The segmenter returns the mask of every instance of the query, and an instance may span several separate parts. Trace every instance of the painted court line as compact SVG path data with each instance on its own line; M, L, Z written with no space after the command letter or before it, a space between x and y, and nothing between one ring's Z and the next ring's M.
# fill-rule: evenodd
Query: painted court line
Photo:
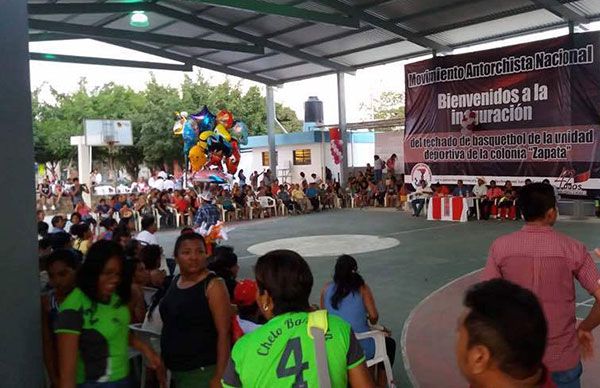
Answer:
M449 287L455 283L465 278L475 274L483 270L484 269L477 269L461 276L453 280L434 291L427 296L422 300L412 309L403 326L401 338L401 348L404 365L405 370L413 387L415 388L419 388L419 385L414 376L411 369L406 348L406 341L407 331L410 324L412 320L414 315L421 305L425 303L430 299L436 294L440 292ZM453 226L457 224L453 224Z
M460 225L460 223L454 223L447 225L430 227L413 229L390 233L383 235L386 236L391 236L403 234L407 234L417 232L431 230L442 229L454 227Z

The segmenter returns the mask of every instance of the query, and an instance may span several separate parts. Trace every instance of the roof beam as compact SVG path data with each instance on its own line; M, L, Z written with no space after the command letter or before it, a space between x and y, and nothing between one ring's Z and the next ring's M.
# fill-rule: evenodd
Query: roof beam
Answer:
M121 47L172 60L188 63L192 65L245 79L269 85L276 85L280 83L277 80L270 78L255 75L226 66L210 62L189 57L183 55L170 52L157 48L151 47L138 43L118 41L112 41L108 39L101 39L101 41Z
M556 15L566 21L571 22L575 24L586 24L590 21L584 16L567 7L559 1L555 0L531 0L536 4L546 9L550 12Z
M192 71L193 69L192 64L174 64L154 62L140 61L127 60L103 58L53 54L30 52L30 60L35 60L55 62L101 65L113 66L128 67L154 69L180 71Z
M218 23L208 19L198 17L163 6L153 4L150 8L152 12L160 13L160 14L177 19L190 24L222 34L234 37L292 56L321 66L348 73L354 72L355 68L333 61L287 46L236 29L223 24Z
M259 54L264 54L264 48L257 45L232 43L209 40L204 40L145 32L134 31L97 27L66 23L41 20L29 19L29 26L34 29L58 32L96 38L96 37L130 41L150 42L195 47L252 53Z
M299 8L285 4L281 4L271 3L260 0L194 0L194 2L198 2L210 4L218 6L246 10L266 14L271 14L299 19L309 21L353 28L359 28L359 21L357 17L350 17L337 14L325 13Z
M144 11L150 3L139 1L141 2L119 3L56 3L28 4L28 11L30 15L41 15L64 14L89 14L112 13L129 13L135 11Z
M416 33L398 25L392 21L381 18L372 14L349 5L338 0L313 0L316 2L337 10L357 17L367 23L377 28L391 32L415 44L435 50L439 53L443 53L452 52L451 48L425 37L420 36Z
M82 39L82 37L80 36L65 34L59 33L45 32L40 33L33 33L29 34L29 42L51 41L62 40L67 40Z

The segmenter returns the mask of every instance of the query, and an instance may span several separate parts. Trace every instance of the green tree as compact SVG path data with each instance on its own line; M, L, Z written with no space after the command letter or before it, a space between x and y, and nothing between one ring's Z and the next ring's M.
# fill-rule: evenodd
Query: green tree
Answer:
M397 118L404 118L404 96L401 92L387 91L383 91L380 95L374 102L374 119L379 120Z
M137 92L128 87L110 83L90 90L84 77L80 80L78 88L73 93L60 93L50 87L50 92L55 104L40 102L40 89L32 91L34 140L36 162L44 163L49 162L55 165L60 161L69 161L75 157L76 149L70 145L70 136L83 135L83 119L125 119L132 120L133 146L118 147L116 153L109 156L106 148L96 147L93 154L95 160L115 160L134 177L138 174L140 164L144 163L152 167L169 164L175 160L183 161L183 144L181 136L173 136L172 129L175 119L175 112L184 111L195 113L205 105L216 115L220 109L229 109L234 115L235 119L244 121L248 126L251 135L266 134L266 104L260 88L254 85L244 93L240 83L233 83L228 79L217 85L211 85L201 72L193 79L187 75L179 88L160 85L152 75L143 91ZM281 104L276 104L277 118L288 131L300 131L302 126L294 111Z
M175 160L183 161L182 148L182 137L172 135L172 128L175 121L175 117L174 112L182 110L181 100L178 89L172 87L160 85L153 76L152 76L145 89L142 93L144 97L144 104L140 111L139 120L140 131L138 143L143 155L143 161L150 166L155 167L160 166L166 162L171 162Z
M370 120L383 120L397 118L404 118L405 114L404 99L403 93L392 91L382 91L378 97L371 100L370 103L361 103L360 108L367 116L365 119Z

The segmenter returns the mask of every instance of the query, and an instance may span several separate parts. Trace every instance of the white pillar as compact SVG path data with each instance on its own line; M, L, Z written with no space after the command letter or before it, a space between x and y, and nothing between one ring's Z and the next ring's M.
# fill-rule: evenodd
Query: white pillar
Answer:
M348 145L346 127L346 115L345 92L345 74L338 71L337 76L338 107L339 124L339 128L343 145L342 160L340 166L340 183L342 187L346 187L348 175Z
M274 93L273 86L267 85L266 92L267 123L268 136L270 169L272 174L272 178L277 178L277 158L275 136L275 108Z
M0 194L3 205L0 223L2 269L0 273L0 320L2 327L0 331L0 387L41 387L43 383L40 307L40 289L35 214L35 182L28 44L27 0L2 0L0 8L0 51L2 55L0 62L0 156L0 181L3 187Z
M77 147L78 163L78 177L81 184L85 183L90 190L90 194L83 193L83 198L88 206L92 207L91 200L91 195L92 186L90 178L91 167L92 163L92 154L91 147L86 145L85 136L74 136L70 138L71 145L72 145Z

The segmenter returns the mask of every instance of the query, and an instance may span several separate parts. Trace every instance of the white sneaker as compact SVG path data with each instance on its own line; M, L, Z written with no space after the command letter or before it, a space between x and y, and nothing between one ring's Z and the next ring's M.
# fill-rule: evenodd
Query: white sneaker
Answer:
M45 205L44 204L42 208L45 212L47 210L47 206Z
M51 207L51 211L52 209L53 211L57 209L56 208L55 205L52 205Z

